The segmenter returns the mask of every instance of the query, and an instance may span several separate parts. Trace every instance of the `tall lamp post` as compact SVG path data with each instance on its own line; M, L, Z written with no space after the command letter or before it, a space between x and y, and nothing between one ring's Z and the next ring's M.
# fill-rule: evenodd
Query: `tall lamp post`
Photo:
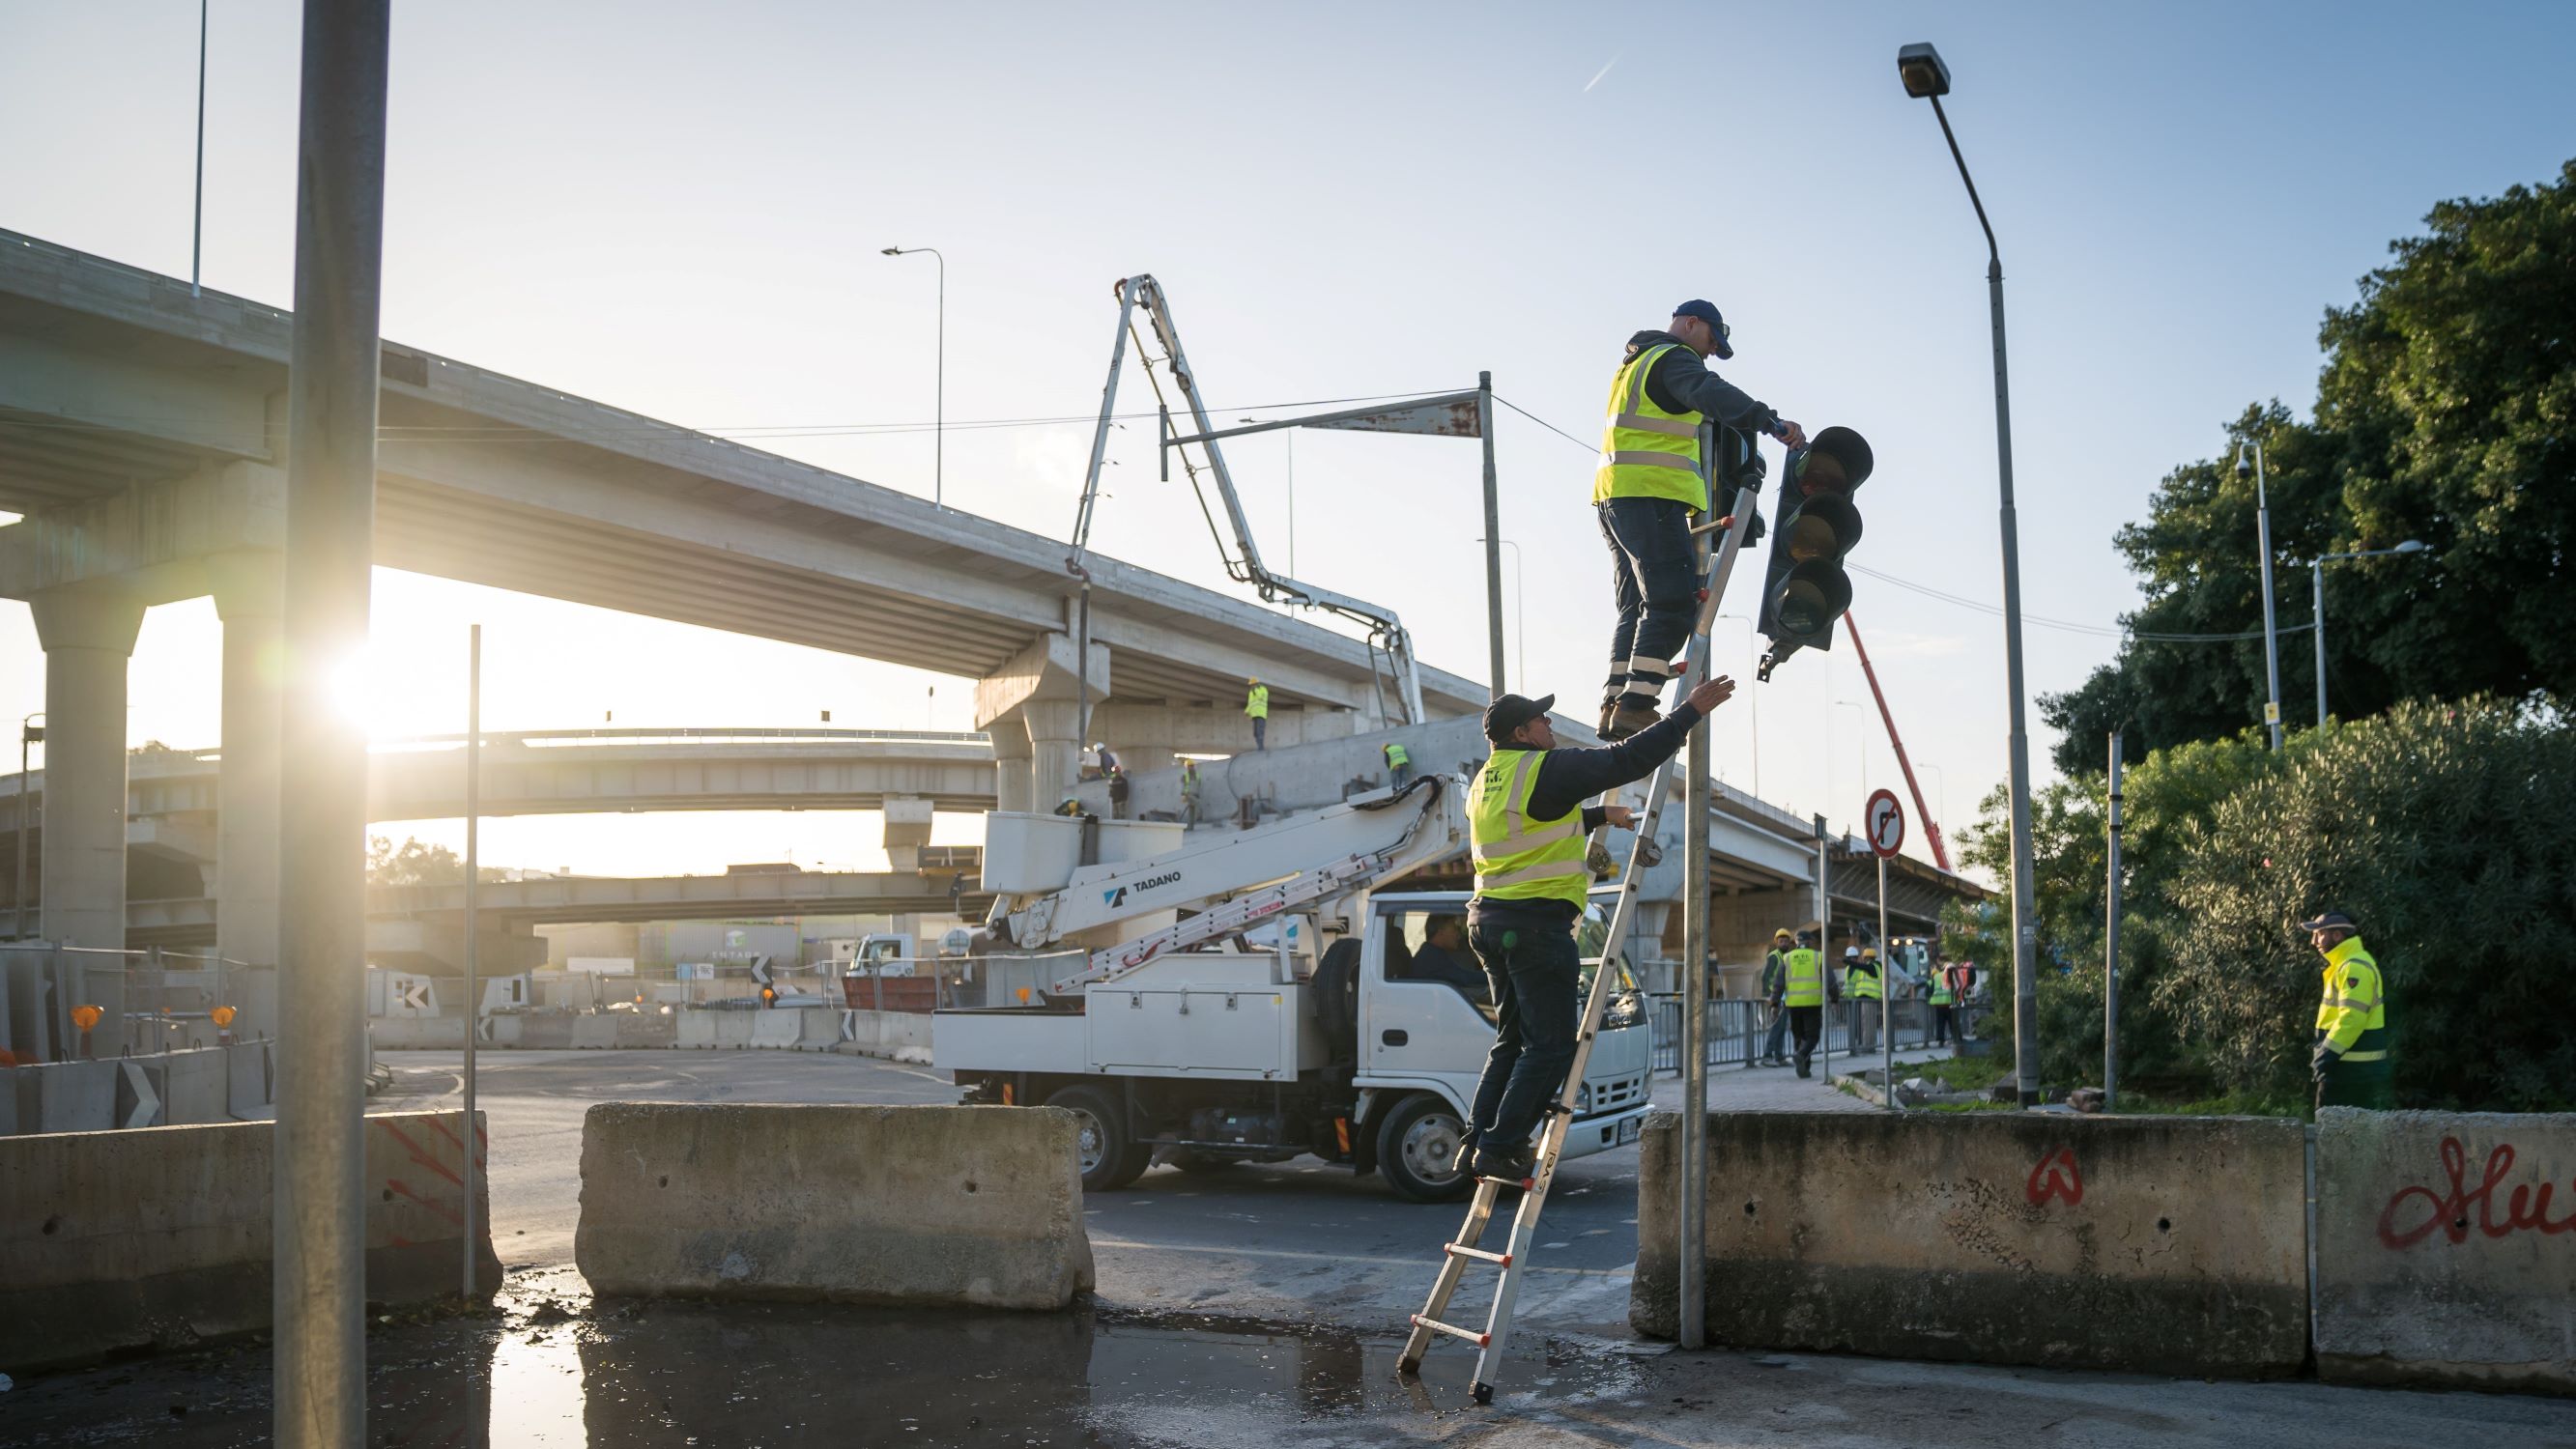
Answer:
M2283 733L2273 578L2273 553L2270 538L2263 450L2259 440L2251 443L2251 471L2258 494L2258 547L2262 558L2260 571L2268 693L2266 717L2271 749L2277 753L2283 748ZM2241 443L2234 460L2240 479L2248 473L2247 445Z
M1523 589L1522 556L1520 547L1515 540L1499 537L1496 542L1513 550L1514 628L1517 655L1515 666L1515 687L1526 687L1525 593ZM1485 543L1481 537L1476 542Z
M2324 563L2384 556L2421 554L2429 551L2429 546L2419 540L2408 540L2388 549L2351 551L2324 555L2311 561L2312 583L2312 631L2314 635L2315 665L2316 717L2318 728L2324 728L2329 717L2326 678L2326 651L2324 639L2324 600L2322 567Z
M937 265L937 321L934 446L934 506L942 506L944 498L944 256L935 247L905 248L891 246L881 249L881 254L890 257L925 253L933 256Z
M1951 75L1932 44L1901 46L1896 60L1907 95L1930 100L1989 246L1989 284L1996 406L2002 576L2009 718L2008 739L2016 1064L2019 1104L2026 1109L2038 1105L2034 875L2016 516L2013 485L2003 279L1996 240L1939 99L1951 90Z

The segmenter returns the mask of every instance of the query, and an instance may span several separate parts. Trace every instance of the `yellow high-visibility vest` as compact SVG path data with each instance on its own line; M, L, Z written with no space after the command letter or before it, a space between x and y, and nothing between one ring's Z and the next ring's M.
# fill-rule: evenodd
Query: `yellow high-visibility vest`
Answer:
M2327 953L2323 973L2323 993L2315 1024L2327 1049L2336 1053L2341 1061L2355 1063L2387 1060L2386 1003L2382 974L2357 935L2340 942Z
M1786 981L1783 993L1783 1005L1788 1006L1822 1006L1825 1000L1825 981L1820 953L1811 948L1801 947L1787 953L1784 958Z
M1267 719L1269 691L1266 685L1253 685L1249 691L1244 711L1248 717L1258 719Z
M1591 884L1579 808L1554 820L1531 820L1526 812L1544 750L1496 749L1471 786L1470 819L1476 895L1492 900L1562 899L1581 909Z
M1391 768L1409 765L1409 753L1405 746L1399 743L1389 743L1383 747L1386 762Z
M1844 979L1844 992L1846 996L1867 1000L1875 1000L1881 998L1881 977L1876 973L1855 966L1846 969Z
M1657 361L1676 344L1664 344L1644 350L1624 364L1614 377L1593 494L1595 504L1616 497L1652 497L1679 500L1698 512L1708 508L1707 489L1701 476L1700 427L1703 415L1695 411L1672 414L1654 403L1644 383Z

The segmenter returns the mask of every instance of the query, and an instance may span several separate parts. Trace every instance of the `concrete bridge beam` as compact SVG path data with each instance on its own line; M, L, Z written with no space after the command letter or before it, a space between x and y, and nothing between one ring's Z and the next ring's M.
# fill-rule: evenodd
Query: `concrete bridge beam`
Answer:
M46 652L46 799L41 851L41 903L46 936L58 944L121 950L125 940L128 663L145 609L132 597L99 589L47 591L31 601L40 643ZM104 970L90 972L84 994L105 1013L91 1040L99 1056L124 1049L122 975Z
M1016 797L1022 810L1049 810L1069 792L1078 775L1078 758L1085 741L1079 737L1084 694L1094 706L1107 697L1111 686L1108 646L1096 641L1090 643L1087 660L1077 661L1077 643L1069 634L1050 632L1039 636L1000 669L977 682L976 726L995 739L998 808L1010 810ZM1029 752L1025 766L1002 742L1012 735L1024 735Z
M283 633L280 554L231 552L212 560L213 592L223 632L222 735L218 780L216 882L218 950L223 957L256 965L274 965L278 958L280 882L280 798Z

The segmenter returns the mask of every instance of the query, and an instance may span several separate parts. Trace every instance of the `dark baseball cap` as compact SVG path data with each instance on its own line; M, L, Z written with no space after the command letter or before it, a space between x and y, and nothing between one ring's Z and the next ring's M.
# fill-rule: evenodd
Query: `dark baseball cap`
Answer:
M2348 915L2335 911L2329 911L2312 920L2298 923L2298 930L2311 933L2327 929L2357 930L2357 925Z
M1676 317L1689 316L1705 321L1711 326L1715 341L1714 352L1720 359L1731 359L1734 355L1729 338L1729 330L1717 308L1705 299L1691 299L1677 306L1671 315Z
M1483 717L1483 729L1489 741L1499 743L1507 739L1515 729L1528 722L1547 714L1554 706L1555 696L1550 695L1534 700L1515 694L1504 694L1491 702Z

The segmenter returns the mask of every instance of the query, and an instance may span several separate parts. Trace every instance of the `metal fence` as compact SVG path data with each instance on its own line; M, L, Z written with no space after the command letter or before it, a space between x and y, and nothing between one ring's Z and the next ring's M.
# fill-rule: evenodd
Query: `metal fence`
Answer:
M225 1033L212 1016L217 1006L243 1007L235 995L252 966L211 953L74 947L41 942L0 943L0 1045L19 1063L62 1061L86 1056L107 1057L215 1044ZM90 1027L79 1027L74 1016L84 1006L98 1009Z
M1752 1065L1762 1057L1775 1010L1753 1000L1732 998L1707 1001L1706 1061L1710 1065ZM1684 1001L1680 993L1648 993L1649 1018L1652 1031L1651 1064L1654 1072L1679 1074L1682 1066ZM1887 1003L1888 1028L1896 1050L1912 1050L1933 1045L1931 1004L1918 998ZM1828 1046L1835 1057L1850 1055L1865 1035L1871 1055L1879 1051L1875 1035L1861 1031L1857 1018L1863 1008L1869 1012L1873 1029L1879 1004L1846 1001L1828 1006Z

